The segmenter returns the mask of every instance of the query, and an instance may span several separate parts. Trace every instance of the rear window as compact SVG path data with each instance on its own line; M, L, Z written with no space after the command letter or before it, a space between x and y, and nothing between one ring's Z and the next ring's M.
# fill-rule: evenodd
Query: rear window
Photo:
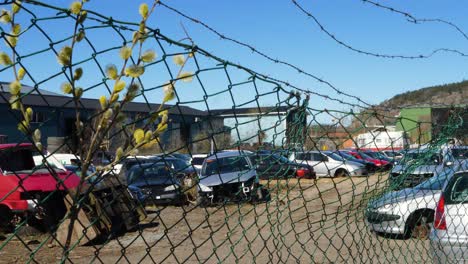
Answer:
M446 202L446 204L464 204L468 203L468 173L462 173L452 178L447 187L445 191L444 195Z

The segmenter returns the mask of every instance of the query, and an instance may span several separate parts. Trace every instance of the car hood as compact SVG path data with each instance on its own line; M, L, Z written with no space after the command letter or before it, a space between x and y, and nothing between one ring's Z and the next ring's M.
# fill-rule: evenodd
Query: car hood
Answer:
M157 177L159 178L154 178L136 181L128 185L130 185L138 187L150 186L159 185L171 185L175 184L176 185L180 185L179 181L169 177Z
M245 182L254 177L256 177L256 173L255 170L248 170L244 171L235 172L220 174L216 174L201 178L199 183L208 187L221 185L224 184L236 183L241 182Z
M395 191L386 193L382 196L370 202L369 205L370 208L376 208L380 207L384 205L397 203L404 202L408 202L415 199L425 197L427 197L423 199L428 201L432 198L433 199L443 191L439 190L431 190L415 188L406 188L408 189L403 189L399 191Z
M397 166L396 164L392 170L392 173L406 173L404 172L411 174L423 174L432 173L436 172L439 166L440 165L422 165L418 166L412 165L414 166L408 165L404 165L398 164Z

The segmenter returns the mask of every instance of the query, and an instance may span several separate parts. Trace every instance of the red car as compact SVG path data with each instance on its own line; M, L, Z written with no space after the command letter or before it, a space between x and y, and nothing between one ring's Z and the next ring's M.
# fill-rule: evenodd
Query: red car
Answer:
M0 227L5 227L10 225L15 215L22 217L29 215L28 220L32 220L39 210L43 216L48 215L43 219L51 219L60 220L64 215L66 211L65 205L63 201L63 196L66 190L77 187L80 182L80 178L71 172L60 170L55 170L53 174L48 168L36 168L33 158L33 149L32 144L26 143L19 144L0 144ZM54 224L46 220L48 225L52 228Z
M388 162L384 160L379 159L375 159L372 157L362 152L346 150L347 153L358 159L367 161L372 162L376 167L377 165L377 169L386 169L384 170L390 169L392 165Z

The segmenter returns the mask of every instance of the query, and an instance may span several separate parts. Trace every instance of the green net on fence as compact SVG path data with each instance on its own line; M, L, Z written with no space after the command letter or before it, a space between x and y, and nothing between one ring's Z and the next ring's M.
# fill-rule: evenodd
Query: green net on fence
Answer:
M391 263L395 262L418 263L459 254L468 259L466 245L434 255L429 234L434 228L442 232L439 203L443 186L453 186L453 193L444 190L448 204L466 205L466 191L461 172L468 169L467 125L468 113L466 106L436 106L421 119L401 115L405 109L394 107L375 107L292 64L271 57L253 47L225 36L209 26L159 1L149 6L140 6L141 22L120 21L86 9L86 1L73 3L68 9L37 1L7 1L1 4L8 10L1 13L1 69L0 110L2 114L0 135L0 262L129 263L257 262L262 263L333 263L342 262ZM223 59L196 45L189 34L182 40L175 40L146 21L156 8L166 8L267 59L291 68L327 86L331 93L319 93ZM335 109L319 108L315 101L331 101L340 106ZM412 111L430 111L415 107Z

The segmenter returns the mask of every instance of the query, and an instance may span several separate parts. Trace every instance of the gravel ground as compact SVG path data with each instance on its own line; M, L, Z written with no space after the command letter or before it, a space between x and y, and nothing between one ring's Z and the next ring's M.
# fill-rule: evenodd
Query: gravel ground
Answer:
M375 174L368 177L360 177L311 180L296 180L263 182L270 190L273 199L268 203L253 205L247 203L205 208L200 208L193 205L178 207L172 206L153 208L148 208L149 215L138 231L130 232L107 243L83 247L77 247L71 252L69 261L75 263L103 262L108 263L175 263L179 262L196 263L202 262L213 263L220 261L250 263L292 263L296 262L311 263L413 263L430 262L428 251L429 242L415 239L401 240L378 237L367 229L363 217L366 204L369 198L384 190L387 175ZM0 243L7 245L0 251L0 263L22 263L31 259L31 253L38 249L32 258L39 263L51 263L58 262L62 253L59 247L47 246L50 242L45 235L37 236L25 233L7 242L3 239ZM20 240L27 242L27 248Z

